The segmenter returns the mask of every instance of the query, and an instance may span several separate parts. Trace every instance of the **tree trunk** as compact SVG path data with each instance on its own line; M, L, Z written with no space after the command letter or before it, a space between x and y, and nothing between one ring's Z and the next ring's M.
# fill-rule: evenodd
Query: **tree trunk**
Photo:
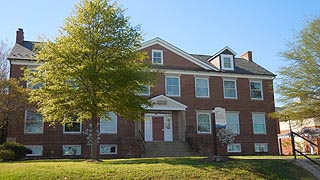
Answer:
M92 124L91 128L92 132L91 141L91 159L94 160L99 160L98 153L98 148L97 137L98 139L97 126L99 121L99 117L95 114L92 114L91 124Z

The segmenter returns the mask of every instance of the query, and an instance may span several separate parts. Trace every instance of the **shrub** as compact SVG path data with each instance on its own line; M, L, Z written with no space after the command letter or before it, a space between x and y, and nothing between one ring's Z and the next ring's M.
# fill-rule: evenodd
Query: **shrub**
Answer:
M14 160L20 160L25 159L26 155L26 154L31 153L31 150L27 148L23 145L18 143L5 143L0 146L0 151L1 149L4 150L10 150L14 152Z
M11 150L0 150L0 161L10 161L15 159L15 153Z

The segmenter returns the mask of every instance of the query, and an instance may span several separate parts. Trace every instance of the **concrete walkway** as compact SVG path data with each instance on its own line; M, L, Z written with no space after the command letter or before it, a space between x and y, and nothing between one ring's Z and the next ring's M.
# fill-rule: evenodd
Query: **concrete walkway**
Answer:
M294 162L294 163L310 172L311 173L320 180L320 166L317 165L310 161L311 160L305 159L297 159L292 161ZM316 162L320 164L320 159L315 159Z

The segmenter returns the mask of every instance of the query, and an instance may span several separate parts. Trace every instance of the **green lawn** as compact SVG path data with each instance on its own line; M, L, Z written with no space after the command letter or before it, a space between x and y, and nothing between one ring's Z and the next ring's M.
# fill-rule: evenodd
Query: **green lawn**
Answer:
M208 162L205 158L197 157L189 158L153 158L104 160L100 163L83 162L85 160L34 160L18 162L0 162L0 179L26 179L30 180L35 179L47 180L52 179L128 179L224 179L255 179L270 179L274 180L279 179L315 179L312 175L296 166L290 160L284 159L248 159L241 157L235 157L226 162Z

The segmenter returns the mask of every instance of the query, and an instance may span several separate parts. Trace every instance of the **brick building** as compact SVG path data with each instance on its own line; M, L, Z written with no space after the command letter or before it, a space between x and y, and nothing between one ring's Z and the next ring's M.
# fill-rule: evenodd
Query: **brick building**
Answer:
M294 139L295 141L295 148L301 152L305 153L306 154L319 154L320 144L320 139L319 135L320 125L319 121L313 118L309 118L311 119L306 119L302 121L297 120L285 121L279 122L280 134L278 135L279 143L279 154L284 155L291 155L293 154L292 149L291 137L290 132L290 126L292 131L299 134L303 137L311 141L317 145L318 146L313 146L308 142L301 138L297 136L296 135ZM312 139L311 134L313 134L313 138ZM308 133L308 131L310 132L312 133Z
M236 155L249 154L278 154L277 135L279 130L277 121L269 118L267 114L275 110L274 106L273 81L275 75L252 61L252 51L248 51L236 58L236 54L231 48L226 47L213 55L206 55L190 54L159 38L151 40L144 42L139 50L147 52L149 56L147 60L152 62L154 68L161 72L158 76L154 87L147 87L145 92L141 92L141 96L149 98L154 104L144 116L146 120L141 122L128 121L111 112L112 121L101 120L100 127L100 158L135 157L147 156L149 151L160 142L167 150L161 155L175 155L169 152L175 150L182 143L189 142L188 146L197 154L207 155L213 153L213 133L215 129L213 108L220 107L225 108L226 126L237 134L234 144L225 145L217 144L218 154L231 154ZM84 132L88 126L87 122L80 123L74 122L72 127L64 125L49 126L43 120L41 115L31 109L21 110L21 119L9 124L7 140L24 144L34 151L28 156L41 157L88 157L90 153L90 146L86 145L86 136ZM23 30L19 29L17 33L16 42L8 58L11 64L11 78L20 78L23 74L23 68L31 69L39 65L33 60L36 55L32 50L36 42L24 40ZM22 86L28 88L27 82L21 81ZM146 145L142 145L141 137L146 141ZM158 149L159 152L165 149Z

